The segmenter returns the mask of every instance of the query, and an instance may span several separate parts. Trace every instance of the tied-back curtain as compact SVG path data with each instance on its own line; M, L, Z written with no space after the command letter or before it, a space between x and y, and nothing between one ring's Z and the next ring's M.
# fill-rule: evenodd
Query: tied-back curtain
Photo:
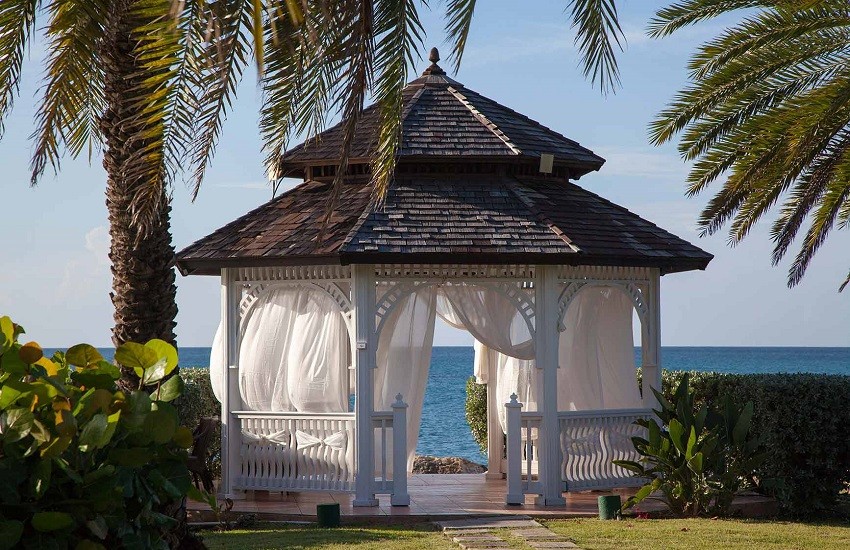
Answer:
M588 287L575 296L567 311L564 323L566 330L560 335L559 348L558 399L559 410L590 410L641 408L641 400L636 378L632 326L633 304L623 291L613 287Z
M445 284L438 288L437 309L440 318L453 327L466 329L475 339L487 347L514 358L526 360L534 359L535 354L533 337L526 323L513 303L497 289L480 285Z
M524 360L508 356L486 346L476 340L475 345L475 354L476 382L488 384L488 391L495 389L498 417L502 431L506 434L506 411L504 404L508 403L512 394L516 394L519 402L523 404L523 411L532 411L537 410L537 371L534 360ZM495 372L495 381L489 374Z
M242 336L239 356L241 397L246 410L317 412L344 412L348 410L349 377L348 373L349 343L346 325L336 302L321 291L305 286L286 286L271 290L261 295L241 323ZM220 325L214 340L210 365L210 375L214 393L221 400L225 360L222 355L222 329Z
M436 288L425 286L400 301L385 321L378 340L377 357L377 370L375 378L375 410L391 410L397 395L400 394L407 405L407 433L408 471L412 470L418 440L425 390L427 385L433 342L436 308ZM387 438L387 465L391 470L392 438ZM376 459L380 460L380 436L376 440Z

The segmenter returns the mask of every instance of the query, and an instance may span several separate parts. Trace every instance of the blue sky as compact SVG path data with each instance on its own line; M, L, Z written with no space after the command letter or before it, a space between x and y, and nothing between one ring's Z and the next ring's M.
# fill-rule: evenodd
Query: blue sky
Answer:
M579 184L626 207L716 255L707 271L666 276L662 281L663 345L850 346L850 294L836 292L850 265L848 232L836 232L822 249L803 283L790 291L785 285L787 263L773 269L770 264L770 240L763 222L745 242L733 249L727 246L725 234L699 239L695 227L696 215L709 196L686 199L683 184L687 169L672 145L656 148L647 143L647 123L686 81L685 62L698 43L718 32L730 19L707 23L660 42L646 38L642 30L661 1L621 1L622 20L629 47L620 57L623 87L616 95L603 97L582 76L562 0L523 3L490 0L479 3L463 66L456 78L467 86L525 114L582 143L608 160L600 172L585 176ZM27 327L29 336L47 346L66 346L81 341L108 346L112 319L104 174L97 155L90 161L65 159L59 177L46 176L37 188L28 188L29 141L41 72L42 47L34 46L13 116L6 119L6 134L0 142L0 164L3 168L2 206L3 267L0 271L0 311ZM258 100L254 75L247 75L226 125L218 152L198 200L191 204L184 184L176 183L172 219L175 246L179 249L272 197L264 175L256 125ZM178 276L178 340L184 346L209 346L220 314L217 278ZM427 33L426 49L435 44L447 53L439 12L443 3L433 2L435 13L424 16ZM442 327L437 332L436 345L468 344L467 335ZM428 64L423 61L416 67L411 79Z

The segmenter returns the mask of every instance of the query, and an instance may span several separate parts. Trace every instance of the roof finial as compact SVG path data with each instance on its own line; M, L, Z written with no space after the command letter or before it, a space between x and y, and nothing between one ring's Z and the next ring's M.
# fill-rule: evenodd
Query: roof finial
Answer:
M435 47L430 49L429 57L429 61L431 61L431 65L423 72L423 75L444 75L445 71L436 63L440 60L439 50Z

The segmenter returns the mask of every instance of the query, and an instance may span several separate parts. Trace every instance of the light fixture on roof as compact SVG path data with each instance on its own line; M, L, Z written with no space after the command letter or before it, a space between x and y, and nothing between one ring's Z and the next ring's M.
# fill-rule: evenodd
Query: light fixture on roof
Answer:
M539 171L545 174L552 174L554 158L553 154L547 153L541 153Z

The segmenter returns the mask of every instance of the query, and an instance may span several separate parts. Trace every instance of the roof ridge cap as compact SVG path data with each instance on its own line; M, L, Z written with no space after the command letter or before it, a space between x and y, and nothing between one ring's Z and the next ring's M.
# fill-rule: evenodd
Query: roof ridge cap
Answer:
M488 129L508 147L517 156L524 154L522 152L499 127L476 108L460 91L450 85L445 89L463 105Z
M524 191L518 188L527 186L526 184L515 177L509 178L510 183L507 187L511 192L515 196L537 217L539 221L543 223L560 239L576 253L581 252L581 249L571 241L567 235L547 216L543 213L529 197L525 195Z
M373 212L373 205L375 208L378 204L374 196L371 196L364 209L360 214L355 222L342 241L337 252L343 253L347 247L351 244L351 241L360 230L365 222ZM387 189L387 193L389 193L389 189Z
M413 107L418 101L424 92L426 86L421 86L423 87L418 88L408 103L404 108L401 114L400 126L400 130L404 131L403 130L402 126Z

